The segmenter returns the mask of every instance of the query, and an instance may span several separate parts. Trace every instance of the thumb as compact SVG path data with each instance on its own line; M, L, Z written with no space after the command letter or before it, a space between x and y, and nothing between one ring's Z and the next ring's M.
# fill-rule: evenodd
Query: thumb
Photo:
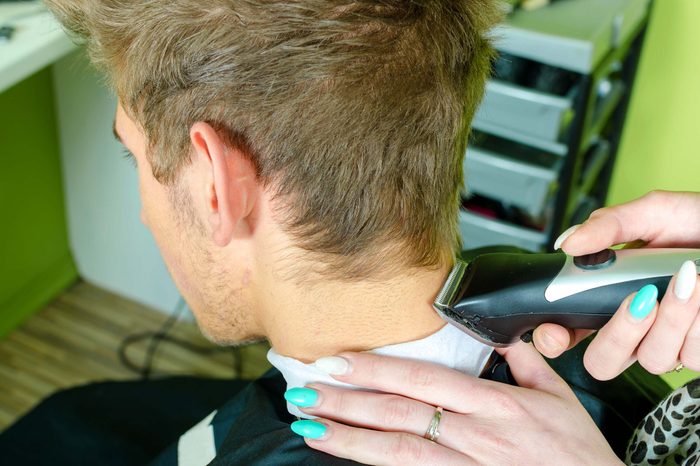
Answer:
M536 349L547 358L557 358L565 351L574 347L594 332L593 330L583 329L569 329L555 324L545 323L536 328L533 333L533 343Z
M509 347L496 349L500 354L504 356L516 381L520 387L534 389L564 397L573 397L574 395L568 385L547 363L541 354L531 344L527 344L523 342L519 342Z
M564 327L555 324L545 323L537 327L533 333L533 344L539 352L549 358L554 358L558 357L570 346L572 339L572 331Z

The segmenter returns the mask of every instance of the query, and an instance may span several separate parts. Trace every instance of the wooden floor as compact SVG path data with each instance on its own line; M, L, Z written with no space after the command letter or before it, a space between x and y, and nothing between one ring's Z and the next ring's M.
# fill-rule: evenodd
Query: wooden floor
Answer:
M118 348L125 337L136 333L159 330L167 318L166 315L81 281L76 284L0 342L0 431L45 397L57 390L93 381L134 379L140 376L122 365L118 357ZM153 361L153 376L176 374L188 374L227 378L235 377L255 378L270 367L265 357L267 346L261 343L236 349L222 349L212 354L200 354L164 341L159 345ZM196 345L210 349L217 348L203 338L193 322L182 320L177 322L168 334ZM130 360L141 365L145 358L148 340L129 346L127 353Z

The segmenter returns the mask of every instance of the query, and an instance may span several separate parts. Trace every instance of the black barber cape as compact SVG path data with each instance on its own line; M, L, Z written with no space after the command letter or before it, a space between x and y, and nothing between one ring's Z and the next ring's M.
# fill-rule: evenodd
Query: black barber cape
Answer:
M50 397L0 435L0 463L11 465L113 465L152 464L158 466L188 466L188 447L215 451L214 465L348 465L357 463L336 458L309 448L288 426L296 419L287 412L283 395L287 385L278 370L273 369L255 382L201 379L182 377L150 381L116 382L93 384L60 392ZM608 383L596 381L587 374L581 363L586 344L582 344L550 363L571 386L618 455L622 455L636 425L671 389L660 380L635 367ZM504 382L511 382L507 364L498 357L491 364L484 377ZM204 422L206 435L187 439L186 433L192 426Z
M49 397L0 435L0 465L43 465L100 466L151 465L186 466L199 463L191 462L191 455L199 450L215 449L216 457L211 464L222 465L338 465L355 464L308 448L302 438L292 432L289 425L295 420L287 411L283 395L287 385L278 370L273 369L256 381L218 380L189 377L178 377L146 381L110 382L92 384L61 391ZM188 444L191 451L182 451L182 443L188 443L186 438L192 427L203 422L211 429Z
M286 402L283 395L287 385L279 371L273 369L243 389L239 394L217 410L210 422L216 454L215 460L208 464L217 465L353 465L357 463L335 457L309 448L301 437L291 431L290 424L297 419L288 413ZM181 465L180 461L188 453L183 450L183 437L172 445L151 464L155 466L164 466Z

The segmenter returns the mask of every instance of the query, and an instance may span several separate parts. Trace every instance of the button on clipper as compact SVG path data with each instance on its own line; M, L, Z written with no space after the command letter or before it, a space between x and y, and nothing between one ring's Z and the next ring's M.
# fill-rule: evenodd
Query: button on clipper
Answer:
M616 259L615 251L610 249L606 249L596 253L580 256L574 258L574 264L581 269L586 270L599 270L608 267L614 263Z

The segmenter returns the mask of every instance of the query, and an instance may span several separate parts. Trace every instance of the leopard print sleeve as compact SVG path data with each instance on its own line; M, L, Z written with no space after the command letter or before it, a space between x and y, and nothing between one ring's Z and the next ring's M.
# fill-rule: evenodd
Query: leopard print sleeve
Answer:
M625 461L627 465L696 466L700 465L700 377L673 392L659 404L653 412L647 415L635 431L632 439L628 447Z

